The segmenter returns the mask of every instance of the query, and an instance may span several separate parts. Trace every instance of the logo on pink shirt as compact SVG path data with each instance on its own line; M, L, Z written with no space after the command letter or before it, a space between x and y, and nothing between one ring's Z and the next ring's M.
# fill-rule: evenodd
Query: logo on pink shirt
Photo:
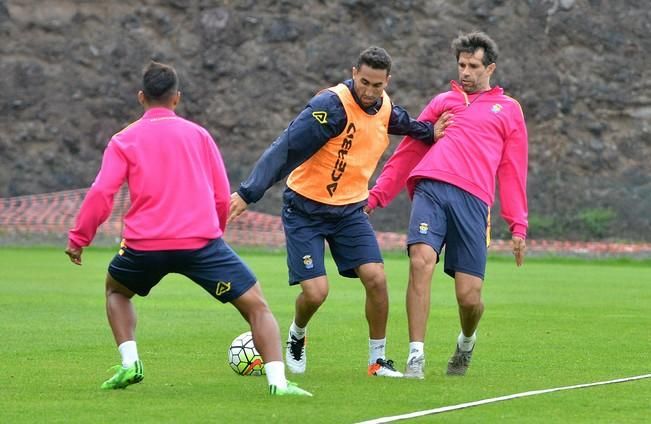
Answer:
M491 109L492 112L495 113L499 113L503 108L500 104L494 104Z

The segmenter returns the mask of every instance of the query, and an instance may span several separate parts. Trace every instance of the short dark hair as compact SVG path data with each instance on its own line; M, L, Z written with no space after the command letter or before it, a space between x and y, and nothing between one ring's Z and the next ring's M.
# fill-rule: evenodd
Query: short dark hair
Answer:
M484 50L484 54L482 62L485 67L492 63L496 63L499 54L496 42L483 32L475 31L469 33L460 35L452 41L451 45L452 49L455 53L457 61L459 59L460 53L473 53L480 48Z
M359 70L363 64L375 69L379 69L386 70L387 76L390 72L392 63L391 57L384 48L372 46L361 52L357 60L356 68Z
M161 63L152 60L143 70L142 85L142 89L145 97L148 101L158 103L163 103L171 99L175 95L178 90L179 84L177 73L172 66Z

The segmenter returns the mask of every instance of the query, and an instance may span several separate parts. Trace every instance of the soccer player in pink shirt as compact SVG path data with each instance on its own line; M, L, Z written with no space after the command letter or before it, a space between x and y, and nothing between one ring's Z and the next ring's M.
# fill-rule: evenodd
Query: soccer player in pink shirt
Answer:
M123 362L113 368L116 374L102 384L101 389L122 389L143 379L144 374L135 339L136 315L131 299L136 294L144 297L166 274L175 273L185 275L222 303L231 303L249 323L256 347L263 358L271 395L312 395L286 380L278 325L267 304L254 274L222 238L226 226L230 200L230 187L223 161L216 144L206 129L176 115L174 111L180 100L178 76L171 66L152 61L144 70L141 90L137 97L145 111L142 117L112 137L105 150L100 171L82 203L74 228L70 230L66 253L74 264L81 265L83 247L90 245L100 224L108 218L112 210L114 195L126 181L132 203L124 218L123 242L109 266L106 278L106 307L108 319ZM207 321L203 325L214 325L214 321Z
M454 352L447 365L447 375L465 375L475 346L476 331L484 309L481 293L484 277L489 236L489 208L493 205L496 179L499 183L501 213L512 234L512 248L517 267L523 263L528 222L526 187L528 160L528 138L523 113L517 101L505 95L502 88L490 86L490 78L496 68L498 51L496 43L481 31L458 36L451 44L457 60L458 81L451 81L451 90L435 96L417 119L434 122L446 114L451 115L451 124L436 144L429 146L405 137L385 166L369 196L368 210L386 206L405 185L413 200L407 240L410 263L409 278L406 298L410 341L405 377L424 379L425 352L424 345L430 302L430 293L432 276L442 250L445 245L444 271L454 278L461 328Z

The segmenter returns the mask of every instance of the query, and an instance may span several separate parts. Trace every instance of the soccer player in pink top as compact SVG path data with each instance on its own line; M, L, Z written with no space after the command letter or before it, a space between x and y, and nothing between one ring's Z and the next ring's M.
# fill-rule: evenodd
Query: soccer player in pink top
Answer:
M135 340L136 314L130 298L137 294L144 297L168 273L184 274L222 303L231 303L249 323L256 346L263 358L271 395L312 395L286 380L278 325L267 304L254 274L222 239L227 221L230 199L230 187L223 161L216 144L206 129L176 115L174 111L180 99L177 74L171 66L152 61L145 69L138 99L146 111L141 118L112 137L105 150L101 168L79 211L74 228L70 230L66 253L74 264L81 265L83 247L90 245L100 224L108 218L112 210L114 195L126 181L132 203L124 218L124 238L119 251L110 263L106 277L106 307L108 319L123 362L114 367L115 374L101 385L101 389L121 389L141 381L144 375Z
M526 187L528 160L527 131L521 107L517 101L505 95L502 88L490 86L490 78L496 68L498 52L496 43L481 31L458 36L451 44L456 57L459 81L451 81L451 90L437 95L424 109L418 119L434 122L443 115L452 114L452 123L435 145L429 146L405 137L385 166L369 196L368 210L386 206L405 185L413 200L407 240L410 266L406 299L410 342L405 377L424 379L425 352L424 343L430 304L431 279L443 247L445 246L444 271L454 278L461 328L454 352L447 365L447 375L465 375L475 346L476 330L484 309L481 293L484 277L489 236L489 209L493 203L496 179L499 183L501 214L512 232L512 248L517 267L523 263L528 222Z

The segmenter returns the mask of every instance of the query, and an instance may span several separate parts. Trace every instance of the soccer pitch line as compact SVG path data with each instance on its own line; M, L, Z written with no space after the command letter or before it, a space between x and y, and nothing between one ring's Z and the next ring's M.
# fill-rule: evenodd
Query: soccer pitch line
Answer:
M358 424L376 424L387 423L441 413L473 407L503 401L532 396L548 393L611 384L627 382L649 378L651 378L651 373L642 375L605 381L574 385L540 390L536 390L524 392L476 401L447 406L400 415L379 418L357 423Z

